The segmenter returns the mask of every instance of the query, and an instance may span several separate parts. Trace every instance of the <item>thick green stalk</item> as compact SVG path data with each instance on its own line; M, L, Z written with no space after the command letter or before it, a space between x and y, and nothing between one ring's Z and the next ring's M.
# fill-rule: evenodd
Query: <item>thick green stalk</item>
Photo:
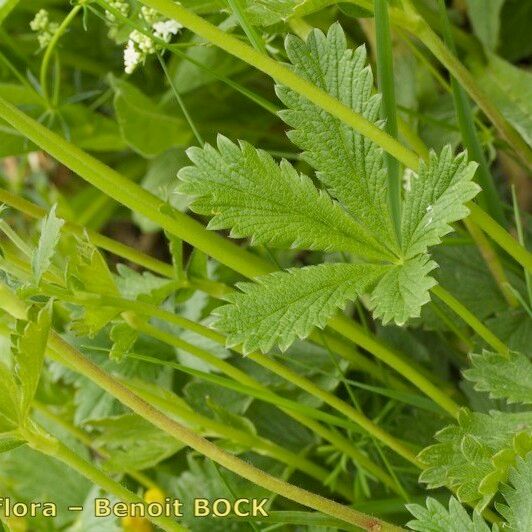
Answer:
M451 75L451 85L456 111L464 145L468 150L470 157L478 163L477 177L482 189L477 199L478 203L500 224L505 225L505 220L502 206L486 158L476 131L472 110L466 93L455 77ZM439 0L438 5L443 28L444 39L451 53L456 56L456 50L444 0Z
M74 7L60 25L52 37L45 51L41 65L40 74L40 83L43 94L47 101L49 100L48 83L49 64L56 46L59 40L68 28L69 26L83 7L81 3ZM58 102L54 102L55 105Z
M144 401L91 362L53 331L49 339L49 345L63 362L94 382L134 412L174 438L234 473L267 490L314 509L366 530L375 530L379 525L382 532L402 530L400 528L374 518L271 476L221 449L214 444L178 423Z
M377 60L378 86L383 98L383 110L385 121L385 131L396 140L398 136L398 129L396 109L395 84L393 69L393 55L388 10L388 0L375 0L375 17ZM401 245L401 185L399 161L390 155L386 153L386 162L388 173L388 199L391 217L399 246Z
M505 356L507 356L509 352L509 348L478 320L478 318L465 307L453 296L442 287L438 285L432 288L432 294L434 294L440 299L462 319L482 338L499 353Z
M44 435L37 434L32 431L24 431L23 435L31 447L40 452L50 456L64 463L95 484L124 502L146 504L142 498L127 489L101 471L92 464L84 459L80 457L69 448L58 440ZM188 532L187 528L182 526L168 517L146 517L167 532Z

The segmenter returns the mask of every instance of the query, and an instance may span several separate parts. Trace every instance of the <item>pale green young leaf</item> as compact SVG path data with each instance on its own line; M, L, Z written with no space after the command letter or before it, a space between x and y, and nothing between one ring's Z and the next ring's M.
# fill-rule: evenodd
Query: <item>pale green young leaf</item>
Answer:
M506 520L505 529L511 532L529 532L532 528L532 451L524 458L518 458L516 467L511 470L509 476L510 486L503 488L502 492L507 504L496 505L498 510Z
M455 158L449 145L442 150L439 156L432 152L428 163L420 161L420 169L418 174L412 174L407 182L406 187L401 225L401 233L403 250L407 259L426 252L428 248L441 242L441 238L452 231L451 223L464 218L470 213L465 204L469 201L479 192L480 188L472 180L477 167L477 163L468 163L464 152Z
M448 510L439 502L432 498L427 498L426 503L426 507L415 504L408 504L407 508L416 519L407 523L409 529L421 532L494 532L499 528L495 525L491 529L478 513L474 512L472 518L468 513L464 507L453 497L450 498Z
M68 275L68 285L74 291L81 289L86 292L103 295L120 296L115 280L103 256L90 242L83 240L78 242L77 253L70 261ZM71 331L80 336L93 336L121 312L117 309L87 302L83 310L82 315L74 319L70 324Z
M138 337L137 331L124 322L119 322L111 328L110 337L113 343L109 356L112 360L119 361L123 359L132 349Z
M322 181L336 199L359 221L391 249L395 249L395 241L388 211L386 166L382 149L338 119L330 115L303 97L281 85L277 90L278 95L288 109L281 112L281 118L294 129L289 134L290 139L304 151L303 158L316 169L318 178ZM363 46L354 51L347 48L346 38L339 24L333 24L326 37L320 30L312 30L306 43L294 36L288 36L286 44L287 53L297 73L372 122L379 119L380 95L373 95L373 75L370 67L366 65L366 52Z
M489 393L492 398L504 398L510 403L532 404L532 363L528 357L518 352L510 352L507 357L497 353L485 351L481 354L470 354L472 367L464 372L464 376L475 384L475 390Z
M532 432L532 412L524 412L510 413L493 411L487 414L462 409L459 414L458 424L449 426L436 433L437 443L426 448L420 453L419 459L425 464L425 468L418 479L432 489L445 486L453 490L460 501L475 505L480 509L485 508L497 491L498 483L505 480L508 470L519 456L529 451Z
M59 241L61 229L65 221L56 216L56 205L54 205L44 220L42 226L38 247L34 250L32 258L32 268L34 281L38 284L42 276L49 268L57 246Z
M39 382L51 325L52 309L52 304L50 303L39 311L35 318L28 321L19 321L12 348L15 367L15 372L20 390L20 409L23 417L27 416Z
M21 417L20 408L20 397L18 389L11 370L5 364L0 361L0 433L9 432L17 428Z
M254 283L242 283L238 285L241 292L230 294L227 298L231 304L221 307L215 311L218 317L216 325L228 334L228 342L230 346L242 343L246 353L259 349L267 353L276 343L283 350L287 349L296 338L306 338L315 327L323 328L331 316L339 309L372 286L388 269L383 266L339 263L297 268L271 274L256 278Z
M307 176L300 174L285 160L280 165L267 153L243 142L238 146L226 138L218 136L218 150L207 144L204 149L191 148L188 153L195 166L183 168L178 174L181 181L178 191L195 197L191 207L196 213L213 216L208 225L209 229L231 229L231 236L236 238L251 237L253 244L264 244L284 248L290 247L317 250L352 252L369 258L378 259L387 258L386 250L359 224L325 193L318 190Z
M384 325L394 320L397 325L402 325L410 318L420 316L421 307L430 300L430 289L438 283L428 274L437 267L436 263L430 259L428 255L419 255L400 265L392 267L379 282L371 294L370 305L376 317L381 319Z

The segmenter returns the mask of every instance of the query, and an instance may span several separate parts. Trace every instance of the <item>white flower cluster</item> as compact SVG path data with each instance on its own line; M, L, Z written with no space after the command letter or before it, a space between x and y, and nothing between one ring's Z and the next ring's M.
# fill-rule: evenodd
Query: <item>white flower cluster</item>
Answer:
M154 39L135 29L130 35L124 53L124 62L125 72L129 74L133 73L139 64L143 63L149 55L155 53L157 49ZM153 37L166 42L170 42L173 36L178 34L182 27L178 22L171 20L162 20L156 11L150 8L144 7L141 10L141 14L144 19L151 27Z
M111 7L125 17L129 15L130 10L130 6L128 2L124 0L111 0L109 3L110 7ZM116 23L116 16L111 12L106 10L105 13L106 19L111 23Z
M58 24L54 22L50 22L48 13L45 9L41 9L30 23L30 28L38 34L37 37L41 48L44 48L48 45L58 28Z

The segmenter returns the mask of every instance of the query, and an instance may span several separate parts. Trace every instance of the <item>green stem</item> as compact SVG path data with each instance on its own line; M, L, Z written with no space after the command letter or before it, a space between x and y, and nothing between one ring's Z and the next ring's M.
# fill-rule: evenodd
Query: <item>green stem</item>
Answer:
M480 320L440 285L437 285L430 290L462 319L483 339L499 353L507 357L509 351L508 347L480 322Z
M221 449L209 441L168 417L133 393L83 356L53 331L49 339L49 345L58 355L63 362L94 382L134 412L179 441L231 471L257 485L303 505L339 519L345 522L370 531L379 525L382 532L400 530L400 528L363 514L352 509L271 476Z
M512 196L513 208L516 230L519 243L524 246L525 239L524 235L523 226L519 209L518 201L516 195L515 187L513 184L511 188ZM528 303L532 308L532 281L530 272L525 268L524 273L527 290L528 299Z
M68 28L69 26L83 7L81 3L80 3L74 7L62 22L52 37L45 51L41 65L40 74L40 83L43 94L47 101L49 99L48 84L48 76L49 66L53 52L59 40Z
M505 220L503 210L492 176L475 127L472 110L466 93L455 77L451 75L451 85L456 111L464 145L468 150L470 157L479 163L477 175L482 190L477 199L478 202L500 224L505 225ZM450 52L456 56L456 51L444 0L439 0L438 5L443 28L444 38Z
M187 406L180 408L173 402L145 389L140 385L123 382L123 384L146 401L193 426L196 430L200 428L205 431L211 436L222 437L247 448L259 454L268 456L282 463L295 467L323 484L329 475L328 471L312 462L305 457L287 450L267 439L254 434L243 431L195 412ZM330 489L335 491L347 500L351 500L353 496L352 491L346 483L340 483Z
M489 98L476 83L472 75L456 57L445 45L438 36L427 23L423 23L416 28L417 36L433 54L449 71L452 75L468 93L494 125L501 135L521 158L524 163L529 167L532 163L532 150L517 131L512 127Z
M383 111L386 122L385 129L388 134L396 140L398 136L398 130L396 109L395 86L393 67L393 58L391 36L388 11L388 0L375 0L375 15L378 85L383 98ZM388 173L388 197L390 212L399 246L401 246L401 182L399 172L399 161L390 155L386 153L386 161Z
M515 308L519 304L515 296L510 287L511 286L508 280L501 262L492 245L479 228L469 219L465 219L464 223L467 229L478 248L489 270L499 289L509 306Z
M453 417L458 415L459 407L441 388L433 383L418 370L413 365L411 361L406 361L391 349L366 333L363 328L358 325L344 316L339 316L334 318L330 321L330 325L341 334L358 345L367 350L380 360L394 369L405 378L424 393Z
M32 431L25 430L23 434L31 447L40 452L56 459L64 463L98 486L99 486L122 501L128 503L137 503L146 504L142 498L130 491L98 469L94 465L80 457L69 448L58 440L50 437L38 434ZM169 532L186 532L189 530L171 519L166 517L148 517L154 524Z
M60 416L57 415L44 405L35 400L32 403L33 410L37 412L41 415L60 427L80 442L97 455L101 456L103 458L108 458L111 456L103 449L95 446L93 441L87 433L71 424ZM138 471L130 470L126 470L125 473L147 489L154 488L161 489L151 479Z
M505 251L528 271L532 271L532 254L499 225L486 213L474 203L470 203L467 207L471 210L469 218L475 223L494 241Z
M240 25L246 34L253 47L260 53L267 55L267 50L261 37L248 19L245 11L245 7L240 0L226 0L229 6L237 18Z

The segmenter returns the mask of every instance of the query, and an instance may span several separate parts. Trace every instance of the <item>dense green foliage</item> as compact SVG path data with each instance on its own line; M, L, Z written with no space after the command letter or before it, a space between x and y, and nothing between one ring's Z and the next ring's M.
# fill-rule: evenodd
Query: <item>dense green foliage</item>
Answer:
M532 528L532 256L528 250L532 147L530 42L518 28L531 13L525 2L496 0L488 10L481 1L405 0L71 0L0 0L0 525L9 531L306 530L529 532ZM183 517L94 517L91 504L102 495L117 501L145 504L171 497L184 502ZM268 516L197 517L191 512L194 498L267 498ZM6 497L15 502L57 502L58 517L6 515Z

